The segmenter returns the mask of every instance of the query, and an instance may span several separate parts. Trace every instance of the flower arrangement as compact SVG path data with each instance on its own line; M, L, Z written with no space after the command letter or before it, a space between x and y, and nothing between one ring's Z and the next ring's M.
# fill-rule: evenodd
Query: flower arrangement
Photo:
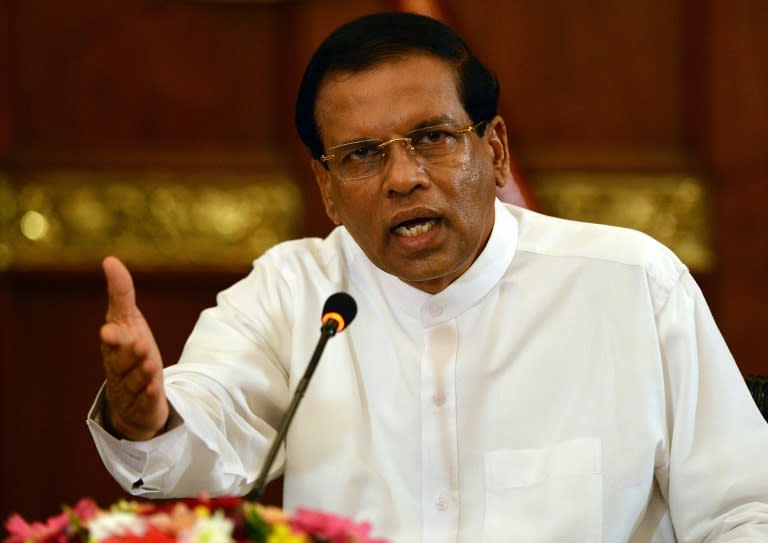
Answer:
M215 543L387 543L369 538L371 526L367 523L357 523L347 518L308 509L299 509L291 515L276 507L265 506L236 497L213 498L201 497L165 503L121 501L103 510L91 499L82 499L74 507L65 507L62 513L43 522L29 523L17 514L10 516L5 526L9 534L4 543Z

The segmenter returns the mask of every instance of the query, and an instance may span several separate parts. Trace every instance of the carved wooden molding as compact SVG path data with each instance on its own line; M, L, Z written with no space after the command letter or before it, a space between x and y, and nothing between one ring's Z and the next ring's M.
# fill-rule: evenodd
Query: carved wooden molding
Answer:
M295 237L299 233L303 207L301 191L293 180L283 174L255 175L236 173L200 173L69 170L27 174L20 179L12 179L9 174L0 172L0 269L73 268L93 267L107 254L118 255L137 269L178 268L240 269L275 243Z
M671 248L694 272L710 272L715 264L713 245L709 194L706 184L696 176L683 173L629 172L614 173L598 172L559 172L538 175L533 180L533 191L542 208L546 213L565 218L628 227L645 232Z

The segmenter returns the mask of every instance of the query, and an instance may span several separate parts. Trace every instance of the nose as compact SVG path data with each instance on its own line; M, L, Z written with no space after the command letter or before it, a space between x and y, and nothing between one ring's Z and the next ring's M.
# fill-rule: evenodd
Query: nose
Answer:
M408 138L399 138L386 142L387 162L383 185L384 190L388 193L403 194L408 194L418 187L426 187L430 181L423 164Z

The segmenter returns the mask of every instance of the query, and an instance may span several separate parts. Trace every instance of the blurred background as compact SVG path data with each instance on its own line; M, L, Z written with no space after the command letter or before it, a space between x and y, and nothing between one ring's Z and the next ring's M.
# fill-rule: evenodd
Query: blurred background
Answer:
M30 518L45 518L86 494L105 505L123 495L102 466L87 431L84 417L103 379L97 334L107 304L99 263L107 253L121 256L135 273L139 303L154 330L166 363L174 363L201 309L215 303L214 294L248 272L251 260L277 241L300 236L323 236L330 230L309 167L308 155L293 131L293 102L304 65L321 39L337 25L369 12L409 9L430 13L454 27L501 79L503 115L509 128L518 192L506 196L547 214L640 228L670 246L691 267L745 376L768 374L768 213L768 4L763 0L488 0L481 1L255 0L72 0L65 2L0 1L0 470L0 518L17 511Z

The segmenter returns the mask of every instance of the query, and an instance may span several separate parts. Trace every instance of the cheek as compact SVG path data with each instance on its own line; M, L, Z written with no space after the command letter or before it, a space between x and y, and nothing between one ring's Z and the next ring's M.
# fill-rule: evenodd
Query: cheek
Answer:
M358 231L362 229L369 230L374 221L374 216L378 207L371 192L366 190L362 187L357 190L352 187L348 187L343 191L335 189L333 195L336 213L341 223L345 225L348 229Z
M468 219L480 219L483 205L495 197L495 177L490 169L485 167L483 162L469 160L463 163L460 168L456 170L452 184L456 193L455 200L458 205L474 215Z

